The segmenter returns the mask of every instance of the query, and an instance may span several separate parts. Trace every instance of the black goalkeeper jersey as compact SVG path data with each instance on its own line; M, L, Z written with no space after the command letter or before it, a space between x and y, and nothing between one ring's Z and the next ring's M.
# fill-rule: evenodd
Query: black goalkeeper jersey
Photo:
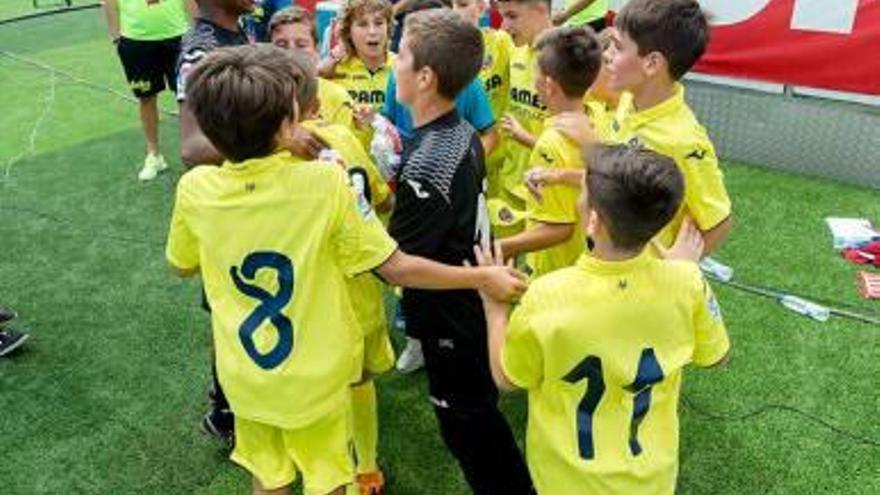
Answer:
M477 132L454 110L415 130L404 146L401 168L398 174L396 204L388 229L404 252L452 265L461 265L465 259L474 264L473 245L490 240L489 221L485 203L485 176L484 153ZM440 291L405 289L402 302L409 335L419 338L458 336L485 339L485 322L478 292L472 290Z

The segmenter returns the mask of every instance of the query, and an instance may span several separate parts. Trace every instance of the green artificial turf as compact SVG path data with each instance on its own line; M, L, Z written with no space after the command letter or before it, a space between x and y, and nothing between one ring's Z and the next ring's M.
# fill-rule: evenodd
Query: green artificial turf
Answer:
M197 426L207 403L210 336L196 281L180 281L168 274L162 252L177 171L146 185L134 180L144 151L135 107L126 100L0 56L0 304L16 307L32 339L23 351L0 361L0 493L196 494L247 493L250 481ZM878 383L880 372L880 328L840 319L821 324L786 311L775 303L725 287L716 287L734 345L732 361L726 369L688 373L684 396L700 410L683 406L680 494L880 494L880 435ZM879 305L859 299L855 290L855 268L833 254L823 220L826 215L861 216L880 221L880 192L728 162L724 170L735 208L735 231L717 257L735 268L739 280L785 288L852 305L877 315ZM380 459L388 478L389 495L455 495L468 493L458 471L441 444L426 396L424 377L391 375L379 379L381 426ZM64 70L110 89L127 90L98 10L91 10L0 27L0 47ZM702 414L742 416L768 405L792 406L854 434L874 439L874 447L835 433L795 413L776 410L746 420L714 420ZM520 438L525 420L524 397L514 395L503 403ZM167 118L161 128L165 153L174 163L178 126ZM46 109L32 152L28 152L34 125ZM0 18L13 14L9 1L2 3ZM167 95L162 106L174 109Z

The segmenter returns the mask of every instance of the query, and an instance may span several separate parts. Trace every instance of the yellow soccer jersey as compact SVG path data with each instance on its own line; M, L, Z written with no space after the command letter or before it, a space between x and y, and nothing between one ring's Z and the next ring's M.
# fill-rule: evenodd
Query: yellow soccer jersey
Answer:
M514 48L510 63L510 91L507 112L515 116L526 130L537 138L543 130L543 123L549 116L546 106L541 102L535 87L536 64L538 52L529 45ZM528 161L531 155L531 149L511 139L506 139L505 149L506 155L501 173L502 197L516 207L523 205L528 194L523 185L523 173L531 167Z
M584 99L584 106L590 119L593 124L597 139L601 142L608 142L612 140L614 136L613 126L615 115L615 109L609 107L607 103L594 98L588 93L587 93Z
M664 261L646 252L625 262L605 262L585 253L574 267L560 270L533 282L512 316L502 353L502 366L509 379L517 386L528 389L529 415L526 443L527 460L539 495L617 494L674 495L678 464L678 407L683 368L690 363L703 367L717 363L727 354L730 344L717 302L695 263Z
M538 223L557 224L573 224L575 228L574 233L567 241L547 249L526 254L526 263L531 270L531 277L536 278L561 268L572 266L586 250L586 237L580 225L576 204L581 190L563 184L542 188L542 201L537 201L530 194L526 201L528 219L525 230L533 229ZM529 165L550 169L584 169L584 164L579 147L552 127L554 118L549 118L545 124L545 130L539 138L531 154Z
M393 69L394 55L389 53L385 65L374 72L369 70L361 59L355 56L349 56L337 65L335 71L336 75L333 80L347 90L355 106L368 105L376 112L380 112L385 102L388 80ZM355 135L368 150L371 143L373 132L371 127L363 130L355 128Z
M716 154L704 127L699 124L684 99L684 87L677 83L675 95L657 106L640 112L635 111L631 94L625 94L621 99L614 124L615 130L614 142L642 146L674 159L682 172L685 180L685 195L682 206L668 225L658 234L657 239L663 246L671 246L685 217L690 215L698 228L705 231L713 228L731 215L731 203L726 190Z
M503 116L506 110L509 97L510 81L510 59L514 46L512 39L506 31L486 28L482 30L484 45L484 60L479 76L488 97L496 122ZM500 181L501 172L505 159L505 136L499 136L500 140L494 151L486 159L486 167L488 187L487 195L492 198L498 197L501 186Z
M198 167L185 174L179 181L166 252L171 264L183 269L199 268L210 305L218 376L235 414L245 419L288 429L301 428L346 403L349 395L348 386L361 353L359 331L343 278L366 272L384 263L398 247L379 225L366 220L357 207L347 176L337 165L298 161L286 152L268 157L215 167Z
M339 125L315 121L303 122L303 126L313 131L326 142L334 151L338 152L346 167L361 210L369 221L378 224L378 228L385 228L371 209L387 200L390 195L390 189L382 179L375 165L350 129ZM359 325L365 335L387 328L387 318L384 310L383 289L382 283L373 273L367 273L345 280Z
M348 92L340 85L334 82L322 78L318 78L318 98L320 102L320 115L323 120L350 128L353 126L353 102Z
M498 120L503 115L508 103L510 82L510 58L515 47L509 34L505 31L486 28L482 30L484 45L484 60L479 76L490 102L493 113Z

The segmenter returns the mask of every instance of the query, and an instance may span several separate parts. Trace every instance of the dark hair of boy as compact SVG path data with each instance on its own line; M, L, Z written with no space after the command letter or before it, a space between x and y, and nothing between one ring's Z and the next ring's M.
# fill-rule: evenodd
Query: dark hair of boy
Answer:
M291 59L292 66L297 82L296 100L301 116L315 104L318 99L318 87L317 68L310 57L299 51L293 51Z
M406 15L421 11L440 8L451 8L451 3L444 0L411 0L408 4L403 14Z
M405 22L405 32L409 43L408 47L413 57L413 70L417 71L428 66L434 73L437 79L438 93L446 99L454 100L460 91L470 84L479 73L483 62L483 39L480 30L451 9L432 9L408 15Z
M545 3L550 9L552 5L552 0L497 0L497 3L511 3L524 4Z
M269 23L269 32L272 33L278 26L293 24L304 24L310 26L310 33L316 45L318 44L318 34L314 16L310 11L298 6L291 6L278 11L272 17Z
M707 16L696 0L633 0L624 7L616 18L615 24L618 29L630 37L637 44L640 56L644 56L652 52L658 52L664 56L667 61L670 75L673 79L678 80L691 69L704 53L709 42L710 32Z
M558 27L545 32L539 38L535 46L539 53L538 64L542 73L552 78L561 88L566 96L570 98L582 98L592 85L598 75L602 65L602 48L592 28L586 27Z
M295 100L299 79L293 69L292 54L288 51L269 45L221 48L211 52L196 66L189 77L186 100L205 135L222 154L234 162L271 155L276 146L275 137L285 119L296 121L297 112Z
M586 172L587 204L596 212L607 228L611 241L616 248L628 250L639 250L647 243L671 220L681 204L684 191L684 179L675 162L670 158L649 150L623 145L597 145L587 152L590 165Z

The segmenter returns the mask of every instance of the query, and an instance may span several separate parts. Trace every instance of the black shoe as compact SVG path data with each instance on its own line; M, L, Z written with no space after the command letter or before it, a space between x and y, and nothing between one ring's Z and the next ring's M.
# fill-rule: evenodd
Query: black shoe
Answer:
M231 448L234 442L234 414L228 409L213 409L205 414L201 423L202 430L206 433L219 440Z
M0 307L0 328L3 328L7 324L17 318L17 313L13 310L8 308Z
M4 356L12 352L24 344L29 337L29 335L24 333L19 332L9 329L11 330L4 330L0 331L0 357Z

